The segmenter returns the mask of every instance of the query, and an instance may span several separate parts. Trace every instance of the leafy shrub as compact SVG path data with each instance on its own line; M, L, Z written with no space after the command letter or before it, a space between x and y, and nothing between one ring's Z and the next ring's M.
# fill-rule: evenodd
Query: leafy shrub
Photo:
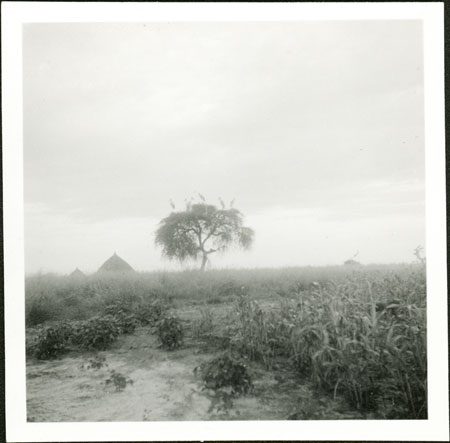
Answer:
M157 335L160 340L163 347L169 350L173 350L180 347L182 344L184 334L183 329L181 322L179 318L175 316L166 316L161 319L157 322L155 327Z
M131 306L130 304L123 301L117 301L117 300L113 302L108 304L103 310L102 314L106 316L110 315L114 317L119 314L130 314L132 311Z
M119 328L119 333L122 334L132 334L135 330L139 323L134 314L126 314L128 313L119 312L118 314L114 316L117 322L117 324Z
M110 373L109 378L106 379L105 384L107 385L112 384L115 388L115 392L119 392L125 389L128 383L129 384L134 384L133 380L114 370L110 370Z
M142 303L136 306L134 310L134 314L138 322L142 325L155 325L163 316L167 314L168 308L167 302L157 298L149 302Z
M30 338L30 344L27 343L27 354L35 356L40 359L49 359L54 358L72 349L80 348L86 350L105 350L114 342L121 333L126 333L126 323L119 320L110 315L98 316L85 321L62 321L41 329L38 333L36 337Z
M73 342L82 348L85 349L105 350L116 340L121 330L117 321L113 316L107 315L108 316L95 317L83 322L77 322L74 327Z
M70 323L66 322L62 322L51 326L44 328L38 335L34 348L34 355L39 359L50 359L55 358L68 351L69 350L70 340L72 333L72 329Z
M114 318L119 329L119 334L132 334L135 330L139 323L139 322L130 305L130 304L122 302L117 302L107 306L104 310L103 313L104 316L110 316Z
M204 384L204 388L216 391L224 389L230 389L231 393L236 395L248 393L252 386L252 380L245 363L241 360L236 359L225 353L224 355L217 357L210 361L204 363L194 369L195 374L199 374Z

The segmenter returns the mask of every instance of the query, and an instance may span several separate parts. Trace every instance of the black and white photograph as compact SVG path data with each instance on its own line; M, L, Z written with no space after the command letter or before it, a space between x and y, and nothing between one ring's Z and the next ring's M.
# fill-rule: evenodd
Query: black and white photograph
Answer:
M313 14L302 19L302 5L290 5L296 14L282 18L245 14L221 18L217 11L239 11L238 5L205 4L212 17L200 15L201 5L145 5L150 12L133 18L97 18L65 20L64 15L23 20L20 25L20 134L17 146L5 144L4 151L18 152L20 168L15 204L23 216L18 224L21 256L10 260L23 266L8 274L8 238L18 242L5 223L5 276L18 284L14 297L6 285L6 332L9 312L16 312L22 332L21 387L24 426L66 424L125 423L181 425L188 422L277 424L289 429L338 423L401 425L409 429L447 420L445 409L430 417L433 402L442 405L438 374L445 365L447 348L435 357L437 347L446 343L446 281L444 237L434 239L445 231L445 217L430 225L431 214L445 214L443 133L431 135L431 107L436 114L435 127L443 131L443 107L429 103L427 83L437 77L429 67L427 8L422 4L423 13L375 17ZM179 11L186 10L186 18L161 14L160 10ZM443 338L430 352L430 336ZM443 11L431 4L433 18Z

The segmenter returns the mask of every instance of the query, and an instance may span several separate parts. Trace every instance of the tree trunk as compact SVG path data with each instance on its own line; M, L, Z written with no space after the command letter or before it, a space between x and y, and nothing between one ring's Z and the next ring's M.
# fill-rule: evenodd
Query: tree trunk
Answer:
M207 254L204 253L202 259L201 267L201 271L204 271L205 269L205 268L208 258Z

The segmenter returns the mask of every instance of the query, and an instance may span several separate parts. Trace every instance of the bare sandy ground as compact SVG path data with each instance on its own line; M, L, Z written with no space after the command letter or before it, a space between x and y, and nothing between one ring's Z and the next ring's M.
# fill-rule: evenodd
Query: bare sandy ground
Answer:
M176 351L169 352L159 349L155 339L146 328L140 328L134 335L122 337L111 350L95 354L89 353L72 355L56 360L43 362L30 359L27 364L27 407L28 421L41 422L69 422L199 420L273 420L321 418L311 413L311 404L319 412L326 409L326 419L361 418L352 414L342 414L342 405L327 399L317 399L307 386L291 380L280 380L280 374L259 370L254 375L255 386L252 393L233 400L233 406L226 410L210 409L212 399L210 394L202 390L200 380L195 377L194 368L214 355L204 353L194 346L188 346ZM110 374L109 370L114 370L133 380L133 384L129 384L121 391L116 391L113 385L104 383ZM108 366L95 370L84 367L94 355L104 356Z

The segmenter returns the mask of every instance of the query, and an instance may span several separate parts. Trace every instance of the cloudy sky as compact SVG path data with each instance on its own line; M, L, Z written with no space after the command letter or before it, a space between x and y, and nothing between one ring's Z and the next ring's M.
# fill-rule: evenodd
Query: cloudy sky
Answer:
M90 273L115 251L138 270L181 269L162 259L153 242L158 221L170 212L169 198L182 210L186 199L200 192L212 203L235 199L235 206L246 215L246 223L256 231L255 244L250 252L233 251L220 257L212 257L212 267L248 267L340 264L358 251L361 263L413 261L412 249L424 242L424 146L422 32L420 21L332 22L84 24L28 24L24 26L24 152L26 273L52 271L66 273L77 267Z

